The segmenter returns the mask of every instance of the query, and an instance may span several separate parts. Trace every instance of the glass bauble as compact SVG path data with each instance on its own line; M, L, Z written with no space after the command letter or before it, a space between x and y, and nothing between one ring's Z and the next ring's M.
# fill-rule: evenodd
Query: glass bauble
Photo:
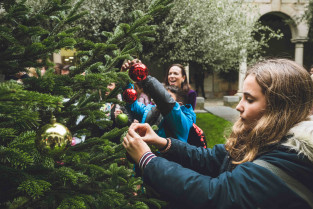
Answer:
M59 155L65 153L66 149L71 146L72 141L72 137L71 133L68 128L60 123L57 123L55 118L56 117L52 116L50 123L45 125L41 127L37 134L36 143L37 149L43 154L47 154L52 156Z
M128 103L131 104L137 100L137 93L135 89L126 89L125 91L124 89L123 96L123 100Z
M144 64L140 63L134 63L136 64L132 65L129 71L129 75L132 80L136 82L138 82L142 81L146 79L148 75L148 69Z

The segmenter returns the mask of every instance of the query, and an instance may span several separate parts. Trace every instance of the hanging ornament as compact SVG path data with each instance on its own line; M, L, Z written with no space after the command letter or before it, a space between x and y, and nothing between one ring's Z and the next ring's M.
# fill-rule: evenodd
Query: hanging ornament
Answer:
M135 89L126 89L123 93L123 100L128 103L131 104L137 100L137 93Z
M128 116L126 114L122 113L118 115L117 114L116 120L115 118L116 124L120 127L125 127L128 123Z
M144 64L140 63L134 63L136 64L132 65L129 71L129 75L132 80L136 82L139 82L145 80L148 75L148 69Z
M56 122L56 117L52 116L50 124L47 124L42 127L37 134L37 137L35 142L38 150L42 153L53 157L54 156L59 156L65 152L67 148L71 146L72 140L72 136L68 128L61 124Z

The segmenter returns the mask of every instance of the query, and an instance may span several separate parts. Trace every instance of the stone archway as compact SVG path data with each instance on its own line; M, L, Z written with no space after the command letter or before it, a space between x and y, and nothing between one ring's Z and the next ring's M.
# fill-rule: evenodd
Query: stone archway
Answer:
M264 48L265 53L264 56L267 57L271 58L275 57L292 59L294 60L295 56L295 47L291 40L292 40L292 33L294 33L295 29L294 24L291 24L292 20L287 15L277 12L271 12L273 13L268 13L260 17L259 20L261 24L267 26L275 31L281 31L279 32L283 34L283 37L277 40L278 39L271 39L268 43L268 48Z
M272 14L275 15L283 20L287 20L287 24L289 25L291 33L291 42L294 43L295 47L294 55L294 59L298 64L303 65L303 45L308 39L309 26L304 20L300 21L300 19L303 15L305 11L308 4L308 0L254 0L252 3L258 7L259 11L259 19L268 14Z
M250 0L245 2L247 3L255 5L259 11L257 15L259 20L262 16L264 17L268 14L275 15L283 20L288 20L287 23L290 29L291 35L290 42L294 44L294 59L298 64L303 65L304 49L304 43L308 41L308 36L309 28L308 24L304 21L300 21L300 19L303 15L310 0ZM247 67L246 60L246 54L243 50L243 57L239 72L238 92L243 92L242 89L243 82L246 72ZM238 93L239 97L242 93Z

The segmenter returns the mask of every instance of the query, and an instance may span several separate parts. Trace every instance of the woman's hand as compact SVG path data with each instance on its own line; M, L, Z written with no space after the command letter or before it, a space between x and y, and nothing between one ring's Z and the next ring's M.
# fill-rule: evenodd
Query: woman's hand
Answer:
M146 124L134 123L130 126L129 131L132 130L140 136L142 140L148 144L150 144L156 146L158 149L163 148L166 146L167 142L168 141L164 138L158 136L154 131L149 124L145 123Z
M128 61L126 62L122 65L121 70L123 72L128 71L126 70L130 69L130 67L136 63L141 63L141 60L135 59L131 61L130 60L126 60Z
M123 145L126 150L130 156L134 161L137 164L139 164L139 162L144 153L145 153L152 150L149 147L142 139L133 129L129 129L128 133L127 134L124 138Z
M120 109L116 109L114 112L115 119L119 114L122 114L124 112Z

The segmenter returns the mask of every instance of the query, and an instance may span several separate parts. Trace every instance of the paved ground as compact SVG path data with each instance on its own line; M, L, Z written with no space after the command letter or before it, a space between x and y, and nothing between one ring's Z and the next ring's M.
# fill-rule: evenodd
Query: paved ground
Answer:
M223 100L221 99L206 99L205 103L204 108L205 111L197 111L200 112L209 112L215 115L225 119L233 123L239 118L239 112L236 110L232 108L225 106L224 107Z

